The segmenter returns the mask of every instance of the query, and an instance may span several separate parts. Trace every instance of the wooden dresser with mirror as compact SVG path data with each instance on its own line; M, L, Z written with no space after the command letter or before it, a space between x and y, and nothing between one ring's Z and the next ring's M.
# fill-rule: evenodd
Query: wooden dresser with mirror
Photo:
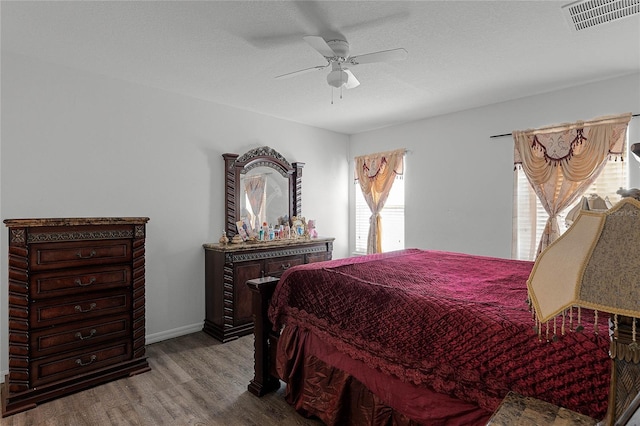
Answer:
M245 281L266 276L279 276L289 268L298 265L332 259L333 238L306 238L301 236L295 239L284 238L267 241L248 241L240 243L207 243L203 245L205 252L205 298L206 314L203 331L221 341L225 342L253 332L251 294ZM279 152L265 146L251 150L244 154L224 154L225 224L224 230L230 241L238 232L236 223L249 216L254 226L263 222L274 224L286 216L290 222L293 217L302 217L301 197L302 193L302 169L305 163L289 163ZM246 192L246 180L257 176L264 177L264 197L252 208Z

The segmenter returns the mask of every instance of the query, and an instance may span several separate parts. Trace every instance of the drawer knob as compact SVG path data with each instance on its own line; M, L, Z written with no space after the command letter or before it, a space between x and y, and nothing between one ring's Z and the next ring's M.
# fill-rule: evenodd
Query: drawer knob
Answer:
M78 258L83 259L87 259L91 258L97 254L95 250L91 250L91 251L88 256L84 256L81 251L78 251L76 254Z
M97 357L96 355L92 355L89 362L83 363L83 362L80 358L75 361L79 366L86 366L92 364L95 360L96 362Z
M88 312L96 308L96 303L91 303L88 309L84 310L82 308L79 304L75 306L75 310L79 312L84 313Z
M281 267L283 270L286 270L290 268L291 266L291 264L289 263L285 264L282 264Z
M80 280L82 279L76 279L75 282L78 286L88 286L95 283L96 282L96 278L94 277L90 277L92 278L88 281L90 282L84 283Z
M93 337L96 333L97 332L96 329L92 329L91 331L90 329L90 334L87 336L83 336L81 332L77 332L75 335L75 337L81 340L89 339Z

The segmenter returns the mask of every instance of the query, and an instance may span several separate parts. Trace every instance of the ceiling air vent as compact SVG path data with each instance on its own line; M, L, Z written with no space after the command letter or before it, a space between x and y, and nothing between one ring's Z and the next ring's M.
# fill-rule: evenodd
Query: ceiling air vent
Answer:
M581 0L562 6L563 13L570 26L577 31L600 25L627 17L640 13L640 0Z

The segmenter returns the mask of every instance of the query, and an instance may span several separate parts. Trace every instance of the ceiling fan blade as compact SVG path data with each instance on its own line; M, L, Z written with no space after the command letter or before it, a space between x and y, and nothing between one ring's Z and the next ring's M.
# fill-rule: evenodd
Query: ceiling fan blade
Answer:
M350 70L346 68L342 70L348 74L348 78L346 82L344 88L349 89L354 88L360 85L360 83Z
M316 70L321 70L326 68L330 65L328 63L327 65L317 66L304 69L284 74L276 76L275 79L284 79L300 75Z
M335 53L323 38L319 36L303 36L304 40L312 47L319 52L322 56L327 57L332 57L337 55Z
M359 55L348 58L347 62L354 65L377 62L382 62L397 61L406 59L408 54L406 50L402 48L388 50Z

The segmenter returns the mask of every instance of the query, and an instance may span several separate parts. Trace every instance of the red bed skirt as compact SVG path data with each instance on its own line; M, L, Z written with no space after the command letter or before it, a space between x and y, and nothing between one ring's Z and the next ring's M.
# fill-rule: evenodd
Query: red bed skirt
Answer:
M283 331L278 342L276 366L280 377L287 383L286 400L301 414L308 417L316 416L328 425L360 424L375 425L438 425L456 426L485 425L492 414L477 405L412 384L384 374L361 361L352 359L323 341L311 331L293 326L286 326Z

